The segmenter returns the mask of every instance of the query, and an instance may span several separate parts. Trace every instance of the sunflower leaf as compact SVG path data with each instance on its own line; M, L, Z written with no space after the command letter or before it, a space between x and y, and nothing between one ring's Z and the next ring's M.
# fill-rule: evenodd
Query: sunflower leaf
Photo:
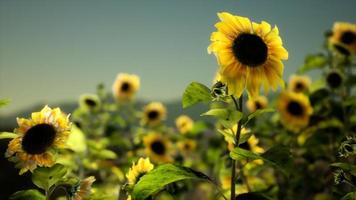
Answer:
M211 93L210 95L211 92L209 88L202 84L197 82L193 82L188 85L183 94L182 100L182 104L183 108L186 108L201 102L208 102L212 100Z
M37 190L33 189L28 189L30 190L24 190L18 191L11 195L9 199L12 200L45 200L45 196Z
M349 193L348 193L344 196L340 199L342 200L356 200L356 192L351 192Z
M9 104L10 103L10 99L0 99L0 108L5 106Z
M220 120L220 121L225 128L230 128L238 122L243 116L242 112L237 111L224 108L214 108L200 115L203 116L213 116Z
M0 132L0 139L12 139L16 137L17 135L17 134L10 132Z
M67 168L64 166L60 164L55 164L54 166L47 168L49 167L43 167L37 168L34 172L32 176L32 181L35 185L44 190L47 191L55 184L64 177L64 176L67 172Z
M327 59L326 56L320 53L316 54L311 54L306 57L303 65L299 68L298 73L304 73L311 70L320 68L324 67L327 63Z
M160 191L167 185L178 181L195 179L197 180L212 181L209 177L202 173L186 167L169 164L165 164L159 166L145 175L140 178L140 179L134 187L131 195L133 200L142 200L146 199L150 196Z
M342 163L338 162L340 163L332 163L330 166L342 169L343 170L346 172L347 172L353 175L354 176L356 176L356 165L354 165L347 163Z
M246 120L242 123L245 125L251 120L256 117L261 116L259 115L266 113L272 112L276 111L272 108L267 108L265 109L259 109L252 113L247 116L248 117L244 119Z

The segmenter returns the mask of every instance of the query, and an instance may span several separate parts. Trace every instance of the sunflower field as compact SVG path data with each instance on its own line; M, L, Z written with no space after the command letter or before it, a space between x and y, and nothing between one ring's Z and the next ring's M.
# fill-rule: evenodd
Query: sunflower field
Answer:
M6 146L4 157L12 168L16 168L18 175L12 179L27 176L27 182L7 198L15 200L48 200L52 199L71 200L182 200L270 200L274 199L285 200L356 200L356 99L355 94L356 76L353 72L356 65L356 23L336 22L324 36L324 43L318 52L306 56L304 64L287 80L283 80L284 62L290 55L278 28L265 21L255 22L251 19L226 12L218 12L215 32L211 33L207 53L216 58L216 76L206 78L213 81L210 86L195 82L190 83L182 93L181 104L183 109L198 107L205 109L197 119L182 113L175 120L175 126L168 125L165 120L170 111L163 102L155 101L141 103L136 97L142 83L138 75L119 72L111 87L100 83L92 94L83 94L78 100L77 108L70 113L64 112L61 108L43 104L42 110L34 110L30 116L18 116L15 130L0 132L0 139ZM0 106L5 107L12 102L2 98ZM319 76L312 79L307 75L311 70ZM6 180L1 180L5 186Z

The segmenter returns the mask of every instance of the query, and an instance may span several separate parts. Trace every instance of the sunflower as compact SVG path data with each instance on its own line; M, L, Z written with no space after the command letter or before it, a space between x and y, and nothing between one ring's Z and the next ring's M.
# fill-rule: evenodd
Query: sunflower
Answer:
M277 101L277 109L278 109L281 116L281 121L284 126L289 130L296 132L305 127L308 125L310 116L312 114L313 110L310 104L308 97L301 93L296 93L288 91L283 91L280 95Z
M246 87L250 97L257 97L262 84L266 93L271 88L275 90L279 85L284 86L284 82L282 76L284 67L282 61L288 59L288 52L282 45L282 41L277 27L272 28L267 22L263 21L260 24L252 22L247 18L238 16L234 16L227 12L217 13L221 21L216 24L217 32L211 33L211 43L208 49L208 53L214 53L217 58L219 65L220 80L228 85L229 94L234 94L240 97Z
M290 76L288 85L288 89L293 92L308 92L311 84L311 79L307 76L291 75L293 76Z
M152 126L156 126L160 124L162 120L164 120L166 117L166 112L167 112L165 107L162 103L158 102L151 102L144 107L144 111L143 116L142 123L146 125Z
M5 156L9 158L9 160L16 163L16 167L21 168L20 174L22 174L29 170L32 172L37 166L51 167L55 162L56 149L65 147L66 142L70 133L71 124L69 120L69 115L65 115L59 108L52 109L46 105L41 111L32 113L31 119L17 118L18 127L14 131L18 136L9 142Z
M195 140L189 139L185 139L183 140L178 142L177 145L179 149L183 154L188 155L193 152L196 148L196 144L197 145Z
M268 103L268 99L264 96L259 96L253 99L249 99L246 103L246 106L250 112L254 112L259 109L265 109L267 107Z
M335 22L333 28L331 37L329 37L329 43L339 52L345 55L353 54L356 53L356 24L349 23L345 22Z
M155 133L151 133L144 137L143 139L145 147L146 154L153 160L157 162L165 163L166 162L171 162L172 160L171 156L169 155L170 153L171 144L169 140L161 135Z
M140 78L136 75L133 74L119 73L117 76L115 81L112 87L114 96L118 101L128 101L133 99L140 86Z
M179 132L183 134L185 134L189 132L193 129L194 122L193 121L189 116L185 115L180 115L175 121L176 126Z
M93 94L85 94L80 96L79 103L80 107L84 108L85 109L90 111L94 111L98 110L98 109L100 105L100 100L98 96Z
M150 171L154 168L154 165L150 162L149 158L143 159L145 158L140 158L137 164L133 163L131 168L130 168L128 173L126 175L128 182L129 185L135 185L143 175Z
M330 70L326 76L326 82L328 86L332 89L335 89L340 88L340 87L343 83L343 79L344 79L342 74L339 71L335 70L331 70L331 72Z
M76 189L74 194L73 195L73 200L81 200L87 197L91 194L91 187L94 181L96 180L94 176L91 176L86 178L81 181L80 182Z

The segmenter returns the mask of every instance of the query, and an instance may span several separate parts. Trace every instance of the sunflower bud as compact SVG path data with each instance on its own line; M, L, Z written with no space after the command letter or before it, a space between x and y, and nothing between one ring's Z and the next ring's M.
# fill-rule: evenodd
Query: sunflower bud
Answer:
M227 96L228 92L228 90L227 85L219 81L215 83L212 88L211 93L211 94L214 99L215 100L219 100Z
M347 140L341 143L340 147L339 148L339 156L342 157L348 157L356 154L356 137L347 137Z

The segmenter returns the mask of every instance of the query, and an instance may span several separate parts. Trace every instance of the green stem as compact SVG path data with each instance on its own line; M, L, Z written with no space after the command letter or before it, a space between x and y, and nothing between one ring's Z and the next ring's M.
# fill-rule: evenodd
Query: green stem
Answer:
M237 160L232 160L231 179L231 200L235 200L236 193L235 189L236 171ZM239 146L240 137L242 125L241 120L240 120L238 121L237 122L237 129L236 133L235 142L234 146L235 148ZM233 95L231 95L231 97L234 103L235 107L237 111L242 112L243 110L243 95L241 95L238 103L237 101Z

